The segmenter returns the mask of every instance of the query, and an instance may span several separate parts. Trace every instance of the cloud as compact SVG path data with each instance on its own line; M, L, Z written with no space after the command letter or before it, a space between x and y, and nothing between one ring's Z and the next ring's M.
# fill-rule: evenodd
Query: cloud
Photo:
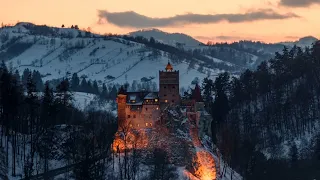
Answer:
M222 21L226 21L230 23L234 23L249 22L263 20L274 20L294 18L299 18L299 16L293 13L280 14L271 9L260 9L251 11L241 14L242 13L234 14L195 14L191 13L179 15L174 16L165 18L155 18L142 15L137 13L133 11L119 12L110 12L102 10L98 10L99 23L106 21L117 26L122 27L146 28L153 27L163 27L180 25L193 24L202 24L217 23Z
M320 0L281 0L279 4L283 6L294 7L308 7L314 4L320 4Z

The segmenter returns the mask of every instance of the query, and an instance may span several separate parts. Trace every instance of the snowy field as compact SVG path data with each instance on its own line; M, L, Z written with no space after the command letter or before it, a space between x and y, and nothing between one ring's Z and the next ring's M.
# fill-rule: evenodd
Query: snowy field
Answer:
M56 28L60 34L71 34L75 37L70 39L44 36L36 36L28 34L28 30L24 28L22 24L9 28L0 29L0 33L8 33L10 38L17 37L22 37L16 42L28 42L34 44L20 54L6 61L7 66L14 70L19 70L20 74L25 69L36 70L40 72L44 81L54 79L66 77L70 78L73 73L78 73L79 77L85 77L91 80L97 80L100 86L103 83L117 83L122 84L126 82L130 83L134 80L140 81L144 77L154 77L154 81L158 84L158 78L159 70L164 70L166 65L170 61L165 52L160 51L161 55L155 58L151 56L152 52L152 48L147 47L143 44L136 43L119 38L105 40L101 38L87 38L77 37L78 30L66 28ZM213 79L220 71L217 69L206 69L204 73L196 70L197 66L193 69L188 69L188 64L184 62L177 64L173 64L173 68L180 71L180 81L181 87L187 87L196 76L201 80L209 74ZM221 60L215 59L216 62L222 62Z

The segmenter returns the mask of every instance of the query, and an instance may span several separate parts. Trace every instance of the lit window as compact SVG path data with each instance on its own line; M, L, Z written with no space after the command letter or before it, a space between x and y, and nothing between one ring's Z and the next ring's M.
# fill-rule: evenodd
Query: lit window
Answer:
M132 127L132 124L129 124L130 127Z
M155 102L158 102L158 99L155 99Z
M150 123L150 126L152 126L152 123Z
M148 123L146 123L146 126L148 126Z
M165 103L169 102L167 101L169 100L165 100Z
M139 127L139 124L136 125Z
M157 106L156 110L160 109L158 108Z
M149 102L149 100L146 100L146 102Z

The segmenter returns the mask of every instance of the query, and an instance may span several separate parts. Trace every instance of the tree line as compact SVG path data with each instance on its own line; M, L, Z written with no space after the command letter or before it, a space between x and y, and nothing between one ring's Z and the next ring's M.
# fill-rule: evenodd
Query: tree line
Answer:
M48 172L51 160L62 160L66 165L70 164L81 163L74 168L74 175L79 179L82 177L90 177L87 179L99 179L93 177L98 177L103 180L105 175L104 169L106 157L100 158L99 154L106 154L113 140L113 136L116 130L115 118L111 113L102 111L90 110L87 112L83 112L75 108L71 101L73 97L68 80L64 79L53 89L47 81L44 85L42 93L40 89L35 81L39 78L39 72L26 70L21 78L15 73L9 71L3 62L0 67L0 155L1 161L0 166L0 177L6 177L10 174L12 176L22 175L23 178L28 179L33 175ZM16 170L21 168L23 172ZM4 171L10 167L8 172Z
M246 179L313 179L320 176L318 169L320 162L320 134L316 128L319 123L320 115L319 111L320 105L320 44L316 43L312 48L305 48L304 50L296 46L291 49L284 47L282 53L276 53L274 58L261 63L256 70L247 70L238 77L233 77L227 72L219 75L214 81L208 78L204 79L202 86L203 96L207 110L212 115L213 119L211 127L213 136L213 141L220 150L227 164L237 171ZM285 153L283 149L284 142L288 142L289 149L289 153ZM313 135L309 141L305 138L308 133ZM302 143L298 147L297 139Z

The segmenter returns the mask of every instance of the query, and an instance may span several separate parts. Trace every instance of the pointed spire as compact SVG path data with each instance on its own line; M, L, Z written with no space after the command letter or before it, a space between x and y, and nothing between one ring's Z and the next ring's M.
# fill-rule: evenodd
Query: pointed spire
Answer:
M168 63L165 69L167 70L165 71L173 71L173 68L169 61L168 62Z
M123 86L121 86L118 92L118 95L122 94L120 95L126 95L126 91Z
M193 91L192 95L192 99L196 101L197 102L203 102L203 100L201 94L201 90L198 84L199 83L197 83L194 90Z

